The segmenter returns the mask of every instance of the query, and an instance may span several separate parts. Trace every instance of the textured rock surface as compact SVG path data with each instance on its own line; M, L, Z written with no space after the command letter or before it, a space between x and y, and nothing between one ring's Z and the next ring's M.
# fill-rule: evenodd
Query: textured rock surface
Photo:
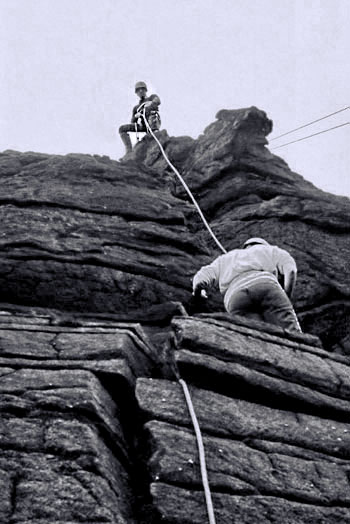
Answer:
M0 239L0 301L78 311L103 312L134 312L165 301L179 301L189 305L191 277L198 268L218 254L216 247L190 204L186 202L184 190L169 168L152 138L147 136L136 147L128 162L121 164L104 157L81 155L54 156L32 153L6 152L0 155L1 196L0 203L1 234ZM305 331L320 335L327 348L350 354L349 339L350 281L348 263L350 256L350 200L323 192L289 169L283 160L269 151L266 138L273 125L264 112L253 107L240 110L222 110L197 140L186 137L170 138L164 130L158 136L170 158L181 171L220 240L227 249L238 247L248 236L263 236L268 240L289 250L298 263L299 279L295 296L296 307ZM213 311L222 308L221 299L213 296L210 305Z
M150 375L155 364L155 355L145 333L135 324L99 324L75 328L49 325L50 317L32 318L24 316L14 316L4 313L0 317L0 506L0 523L104 522L126 524L135 522L135 487L133 439L133 420L128 421L128 412L133 406L133 390L136 376Z
M272 497L254 496L250 497L232 496L221 494L213 495L213 501L218 509L217 514L219 522L223 524L239 523L246 524L278 524L282 522L293 524L302 524L306 523L319 524L325 524L331 522L340 522L346 524L350 522L349 510L335 507L331 508L301 504ZM151 489L155 500L159 507L163 521L175 524L201 524L206 521L207 517L202 494L178 488L171 487L167 485L157 484Z
M348 358L323 351L318 339L310 335L288 335L280 328L239 318L232 320L225 314L174 317L171 331L148 329L151 339L139 325L74 316L75 327L63 324L70 318L44 309L38 317L24 308L17 315L4 310L0 316L0 483L1 489L0 522L57 523L100 522L133 524L207 522L200 475L197 447L181 387L176 381L154 378L171 375L175 362L189 386L204 439L209 477L217 520L224 523L258 522L350 522L350 390ZM137 404L134 397L135 379L137 383ZM160 344L156 349L150 339Z
M220 523L289 522L350 522L350 485L349 362L343 357L334 357L317 346L313 337L289 339L264 331L203 316L199 319L188 317L175 319L176 349L175 356L182 377L191 385L191 396L203 435L209 479L217 518ZM148 464L153 502L164 522L206 522L205 501L202 493L198 453L190 417L187 411L181 386L176 381L137 379L137 398L145 416L145 437L148 442Z
M81 155L34 157L28 165L27 154L4 154L1 159L6 168L2 168L0 201L1 235L0 285L2 301L80 311L123 311L134 310L174 298L184 300L189 296L191 274L193 269L193 257L203 260L203 254L209 251L196 241L186 224L186 216L193 213L191 206L172 196L166 187L166 178L135 164L125 165ZM19 163L18 173L13 173Z
M295 297L297 310L305 330L321 336L326 349L314 335L292 335L278 327L238 317L232 319L222 311L222 298L213 293L206 305L191 299L191 278L196 270L219 253L150 136L145 138L123 164L102 157L83 155L51 156L46 154L6 152L0 155L0 449L0 523L7 524L175 524L207 522L196 444L182 389L174 377L179 373L188 382L202 430L217 522L221 524L288 523L350 523L350 412L349 233L350 200L324 193L292 171L265 146L273 123L255 107L236 111L223 110L198 139L171 137L163 130L157 136L193 190L211 225L226 248L238 247L248 236L261 236L289 250L297 260L300 274Z

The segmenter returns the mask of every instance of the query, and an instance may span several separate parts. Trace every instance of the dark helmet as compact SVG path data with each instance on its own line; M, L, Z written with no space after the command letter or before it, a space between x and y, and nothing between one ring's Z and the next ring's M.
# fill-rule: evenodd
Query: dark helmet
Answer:
M248 239L248 240L244 242L243 247L244 248L245 248L250 245L256 244L260 244L268 246L269 245L270 245L267 241L261 238L255 237L251 238Z
M135 84L135 91L136 93L138 89L143 88L147 90L147 86L145 82L141 81L140 81Z

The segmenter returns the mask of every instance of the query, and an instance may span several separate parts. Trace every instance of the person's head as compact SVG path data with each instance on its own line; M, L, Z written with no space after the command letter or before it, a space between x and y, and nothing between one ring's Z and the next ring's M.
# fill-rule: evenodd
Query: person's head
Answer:
M145 82L141 81L140 81L135 84L135 93L140 97L138 98L143 98L145 95L146 97L147 90L147 86Z
M261 238L257 237L252 237L245 241L242 247L244 249L248 248L255 245L262 245L269 246L270 244L265 240Z

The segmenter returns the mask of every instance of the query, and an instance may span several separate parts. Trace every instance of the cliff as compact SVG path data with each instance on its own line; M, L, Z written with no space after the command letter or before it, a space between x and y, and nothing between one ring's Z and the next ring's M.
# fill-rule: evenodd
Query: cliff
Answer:
M0 197L1 229L0 277L1 301L16 304L48 307L72 311L136 313L167 301L181 301L186 307L190 302L191 278L196 270L219 254L215 245L151 137L147 137L137 145L128 163L121 164L104 157L77 155L57 156L29 153L4 152L0 157L1 193ZM295 298L295 306L305 331L319 335L327 348L349 352L348 316L350 305L349 258L350 200L321 191L289 169L284 161L270 152L266 146L272 123L261 110L251 108L244 110L220 111L215 122L196 140L186 137L169 138L165 130L158 135L170 159L178 166L222 244L228 249L238 247L250 236L261 236L291 252L298 264L299 278ZM221 300L213 297L210 303L213 311L222 308Z
M112 524L207 523L196 444L181 387L176 380L178 370L189 386L203 435L216 518L219 523L350 523L349 448L350 373L349 272L350 200L325 193L289 169L285 161L269 152L267 138L273 123L255 107L239 110L222 110L196 141L189 137L171 137L163 130L157 136L192 190L218 238L227 249L238 247L250 236L260 236L288 250L296 260L299 274L294 303L305 334L292 336L280 328L223 313L221 298L214 292L206 303L196 303L191 296L191 279L196 270L220 253L151 137L144 137L124 164L105 157L75 154L62 156L6 151L0 155L1 194L0 267L0 523L50 524L105 523Z
M349 449L350 439L350 368L348 359L322 350L318 339L310 335L285 336L282 329L236 317L234 321L225 314L174 317L167 334L145 330L138 324L75 318L75 327L56 322L58 317L47 310L14 315L4 311L0 316L0 406L1 412L0 437L0 522L4 524L77 524L82 522L115 524L206 523L207 519L195 438L182 390L173 373L175 365L188 384L203 435L209 478L217 522L224 523L350 523Z

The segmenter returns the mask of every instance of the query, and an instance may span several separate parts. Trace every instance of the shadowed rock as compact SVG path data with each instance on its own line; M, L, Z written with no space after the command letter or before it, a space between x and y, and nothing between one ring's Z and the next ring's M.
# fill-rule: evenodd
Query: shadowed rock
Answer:
M190 301L191 279L196 270L219 254L215 245L187 198L183 188L165 161L152 137L146 136L135 148L128 162L121 164L106 157L83 155L62 156L8 151L0 155L0 171L2 190L0 197L0 217L2 225L0 265L0 301L75 311L105 312L130 314L167 301L180 301L192 308ZM262 110L253 108L219 111L216 120L195 140L188 137L169 137L165 130L156 134L170 158L180 170L221 242L228 249L239 247L249 236L262 236L272 243L287 249L297 261L299 277L294 300L304 329L321 337L326 347L341 353L349 353L349 334L350 284L347 263L349 259L350 204L347 198L325 193L288 168L284 160L269 151L267 137L273 125ZM222 309L221 297L213 295L209 304L212 311Z
M0 155L0 412L0 524L76 524L80 522L116 524L206 524L207 518L196 440L178 376L187 381L203 436L216 519L219 524L350 523L350 462L349 271L349 200L322 192L293 171L267 148L272 123L263 111L253 107L240 110L223 110L196 140L189 137L171 137L163 130L156 135L188 183L217 235L227 249L238 247L250 236L260 236L292 252L300 272L294 301L304 328L314 334L293 334L277 326L223 313L222 297L213 292L206 304L191 297L191 279L196 270L220 254L152 138L147 135L122 164L105 157L85 155L62 156L8 151Z

